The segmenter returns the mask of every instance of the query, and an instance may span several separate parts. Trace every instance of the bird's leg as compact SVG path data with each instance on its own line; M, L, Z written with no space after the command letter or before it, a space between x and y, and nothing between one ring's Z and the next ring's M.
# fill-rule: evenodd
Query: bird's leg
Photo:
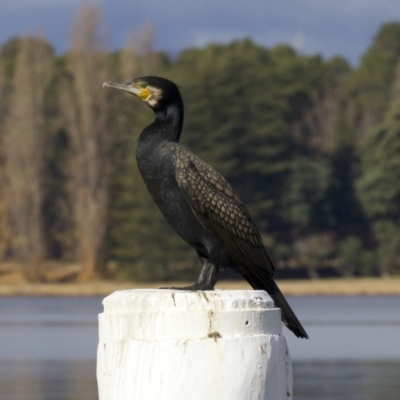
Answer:
M204 263L201 271L197 280L195 284L188 287L186 289L193 288L192 290L214 290L214 287L218 280L218 276L219 268L207 260L203 258Z
M218 274L219 270L218 267L211 263L207 259L203 259L204 263L202 269L198 278L196 282L192 285L184 287L178 287L160 288L163 289L187 290L214 290L214 287L218 279Z

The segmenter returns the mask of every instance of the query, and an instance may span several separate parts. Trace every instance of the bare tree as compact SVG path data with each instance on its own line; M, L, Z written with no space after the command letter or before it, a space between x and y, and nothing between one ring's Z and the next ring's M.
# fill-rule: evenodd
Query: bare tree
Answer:
M149 75L155 73L162 63L160 58L161 54L154 51L154 27L149 23L145 23L137 29L128 34L125 46L121 53L120 59L122 79L127 82L140 75Z
M44 96L47 85L52 75L52 52L47 43L40 39L32 38L21 38L13 80L9 111L5 121L5 127L2 137L4 156L4 174L3 188L5 200L5 212L9 231L12 239L11 246L13 257L26 265L25 271L28 278L32 280L40 279L40 266L43 261L45 248L43 236L42 217L43 188L44 178L44 163L43 158L45 141L43 136L44 120Z
M108 221L108 191L110 138L107 131L106 116L107 105L106 98L106 92L102 88L102 84L107 78L107 57L104 47L104 39L103 32L100 28L100 15L98 9L91 5L85 5L80 8L72 23L71 30L71 48L66 57L68 70L70 79L66 80L60 92L60 103L71 148L68 166L69 176L69 192L72 200L73 216L75 225L79 260L82 264L81 281L90 279L100 270L104 248L105 235Z
M6 217L5 202L5 195L3 182L0 181L0 260L4 260L4 256L7 248L8 238L8 230ZM7 106L6 108L5 91L6 83L4 67L4 62L0 62L0 125L0 141L2 140L4 133L5 120L6 112ZM3 161L3 156L1 153L0 162L0 176L3 175L4 168Z

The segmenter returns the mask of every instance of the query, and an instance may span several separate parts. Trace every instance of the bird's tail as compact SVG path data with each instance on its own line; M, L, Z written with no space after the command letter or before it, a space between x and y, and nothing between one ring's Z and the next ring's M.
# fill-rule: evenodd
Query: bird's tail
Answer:
M253 276L249 277L244 276L255 290L266 290L273 300L275 304L275 306L281 308L281 316L282 320L289 330L291 330L296 336L300 338L304 338L308 339L309 337L305 330L298 319L275 282L272 277L266 274L261 270L258 270L257 277Z
M304 338L308 339L309 337L305 330L293 311L288 303L277 285L271 276L270 278L263 282L265 286L264 290L266 290L273 300L275 304L275 306L281 308L281 316L282 320L289 330L291 330L296 336L300 338Z

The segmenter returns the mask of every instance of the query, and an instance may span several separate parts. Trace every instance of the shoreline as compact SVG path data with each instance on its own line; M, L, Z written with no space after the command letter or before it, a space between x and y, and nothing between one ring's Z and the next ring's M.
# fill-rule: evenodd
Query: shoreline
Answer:
M285 296L400 296L400 277L393 278L363 278L341 279L301 280L278 280L277 283ZM0 280L0 297L37 296L106 296L117 290L156 288L168 286L184 286L192 283L190 282L152 282L148 283L108 281L103 280L84 283L66 283L62 284L44 283L35 284L29 283L2 283ZM248 290L252 288L246 282L242 281L221 281L216 285L216 289L225 290Z

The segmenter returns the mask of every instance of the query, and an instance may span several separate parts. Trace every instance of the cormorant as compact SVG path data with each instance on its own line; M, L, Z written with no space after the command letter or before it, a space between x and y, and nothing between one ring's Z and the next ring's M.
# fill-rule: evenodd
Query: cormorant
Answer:
M184 107L178 87L172 82L163 78L151 76L136 79L128 83L105 82L103 86L115 88L132 94L144 101L154 112L156 120L143 130L138 140L136 156L138 166L143 179L152 197L166 219L178 235L195 249L204 263L202 270L195 284L181 289L192 290L212 290L217 281L219 268L230 268L240 273L254 289L267 291L281 311L282 321L297 337L308 338L307 334L273 279L274 266L263 244L259 231L236 193L222 175L178 142L181 134L184 115Z

